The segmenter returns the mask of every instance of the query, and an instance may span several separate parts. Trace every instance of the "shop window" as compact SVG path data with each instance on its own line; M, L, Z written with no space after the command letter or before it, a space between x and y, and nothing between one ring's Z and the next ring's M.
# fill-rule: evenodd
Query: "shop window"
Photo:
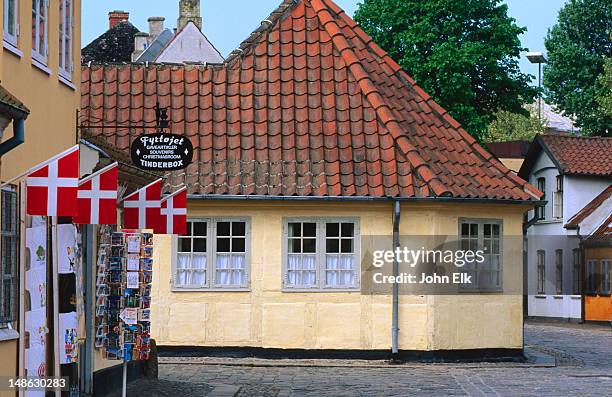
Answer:
M174 287L186 289L216 288L221 289L243 289L248 288L249 280L249 222L245 219L194 219L187 222L187 235L178 237L177 256L175 270Z
M546 294L545 288L546 272L546 255L544 250L538 250L537 253L537 294Z
M580 295L582 290L581 263L581 253L580 249L573 249L572 273L572 286L573 284L572 293L575 295Z
M555 262L556 276L555 280L556 290L556 294L559 295L563 294L563 250L555 250Z
M18 17L18 0L3 0L4 10L3 23L4 41L8 42L14 46L17 46L19 30Z
M0 245L1 254L0 261L0 327L4 327L9 323L17 319L16 308L16 302L18 289L17 282L17 270L19 241L18 203L16 190L6 188L1 191L1 225L0 234L1 238Z
M600 260L600 276L599 295L611 295L611 262L608 258L608 260Z
M60 75L68 80L72 80L73 64L72 60L73 54L72 48L73 44L73 0L59 0L59 63Z
M49 0L32 0L32 58L45 65L47 64L48 56L48 6Z
M556 178L556 190L553 196L553 217L556 219L563 219L563 176L559 174Z
M472 276L473 283L469 285L463 285L462 288L484 290L501 290L502 286L502 221L497 221L473 220L461 220L459 225L460 245L462 250L470 250L472 251L483 250L485 259L483 263L475 263L466 264L463 269L467 273Z
M359 263L358 254L359 236L358 225L354 220L336 219L307 219L303 220L295 219L287 219L284 225L284 273L283 284L286 289L333 290L356 289L359 285Z

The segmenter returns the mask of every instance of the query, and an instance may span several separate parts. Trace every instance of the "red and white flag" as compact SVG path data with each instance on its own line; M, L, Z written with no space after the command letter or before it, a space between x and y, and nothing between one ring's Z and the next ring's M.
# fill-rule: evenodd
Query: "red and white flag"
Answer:
M153 229L159 224L161 205L161 185L162 179L158 180L131 194L124 199L124 228L131 229Z
M33 216L62 216L71 217L76 215L77 209L77 196L79 172L79 146L77 145L62 153L36 166L27 174L27 195L26 214Z
M114 163L100 170L84 179L79 182L78 193L78 215L73 220L73 224L113 225L117 223L117 210L116 206L118 186L118 164Z
M168 234L185 235L187 232L187 188L185 187L163 199L161 205L161 215L159 227L155 229L155 232L159 234Z

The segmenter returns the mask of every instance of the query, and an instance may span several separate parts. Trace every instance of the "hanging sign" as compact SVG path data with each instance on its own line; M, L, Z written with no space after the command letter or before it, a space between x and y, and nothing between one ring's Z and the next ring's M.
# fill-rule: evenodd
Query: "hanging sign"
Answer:
M153 134L145 134L138 137L131 145L131 155L133 163L139 168L144 170L161 171L183 170L193 161L193 146L190 140L185 136L161 132Z

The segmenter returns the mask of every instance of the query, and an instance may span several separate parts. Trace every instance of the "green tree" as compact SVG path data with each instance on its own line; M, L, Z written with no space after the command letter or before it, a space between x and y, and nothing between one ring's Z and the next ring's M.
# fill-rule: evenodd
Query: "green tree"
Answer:
M364 0L355 14L355 19L373 39L395 59L416 81L425 90L476 138L481 141L485 139L489 125L494 119L497 111L502 110L528 115L521 105L531 102L537 91L529 85L532 76L521 73L517 63L522 47L518 36L527 30L516 25L516 21L507 15L508 7L499 0Z
M607 117L612 117L612 58L607 58L604 64L604 72L598 77L597 84L602 88L601 93L598 98L598 102L604 113Z
M534 139L537 134L544 132L545 128L545 121L538 118L536 106L528 106L529 115L519 114L503 110L497 112L496 117L489 127L487 142L495 142L517 140L523 140L530 141Z
M560 10L557 24L550 29L544 43L548 53L548 63L544 69L544 84L548 98L567 114L575 115L577 124L587 134L603 135L609 134L612 127L612 118L605 114L597 99L606 95L604 86L597 84L597 79L603 72L604 58L612 56L612 2L608 0L571 0Z

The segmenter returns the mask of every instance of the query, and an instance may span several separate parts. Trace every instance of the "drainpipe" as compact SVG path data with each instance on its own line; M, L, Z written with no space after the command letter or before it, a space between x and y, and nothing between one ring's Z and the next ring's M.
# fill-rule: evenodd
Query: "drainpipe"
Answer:
M398 350L398 341L399 327L398 323L399 297L398 284L396 281L393 285L392 295L393 293L392 312L392 360L397 360L399 355ZM396 252L396 249L399 248L399 230L401 211L399 201L395 201L394 205L393 224L393 251ZM397 277L399 273L398 259L396 255L394 255L393 264L393 276Z
M13 128L14 132L13 137L4 142L0 144L0 157L5 154L12 150L18 146L24 143L25 139L25 119L21 119L15 118L13 121Z

